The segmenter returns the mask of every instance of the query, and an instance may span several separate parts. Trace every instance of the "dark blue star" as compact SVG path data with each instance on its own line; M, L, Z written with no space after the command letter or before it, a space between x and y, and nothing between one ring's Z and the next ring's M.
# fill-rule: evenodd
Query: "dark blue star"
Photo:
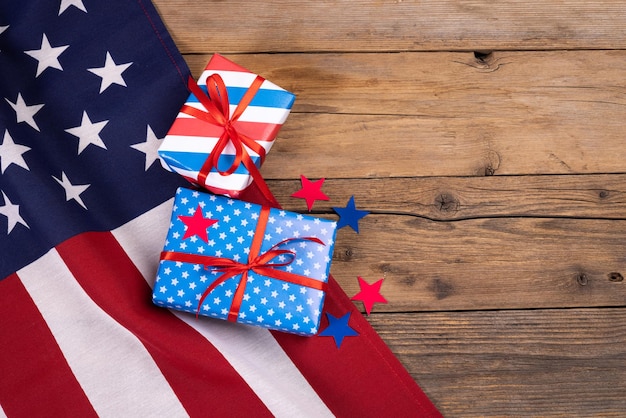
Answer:
M354 196L351 197L345 208L339 207L333 207L332 209L339 215L339 219L337 225L337 230L345 226L350 226L355 232L359 233L358 226L358 221L365 216L371 212L356 209L354 200Z
M348 324L350 316L350 312L346 313L346 314L339 318L338 318L327 312L326 311L326 315L329 322L328 326L324 330L320 332L319 336L331 336L334 338L337 348L339 348L344 338L348 336L358 336L359 334L352 328Z

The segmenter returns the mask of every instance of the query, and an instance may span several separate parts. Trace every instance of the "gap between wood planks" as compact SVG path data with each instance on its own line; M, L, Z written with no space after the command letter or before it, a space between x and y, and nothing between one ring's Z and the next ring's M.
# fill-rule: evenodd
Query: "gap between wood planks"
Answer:
M626 175L622 174L603 175L513 176L465 177L327 179L323 187L331 201L317 201L312 213L328 215L333 214L332 207L341 206L340 202L346 201L352 193L361 209L370 211L374 215L412 216L436 222L446 222L493 218L512 218L614 220L625 220L626 209ZM303 209L300 200L289 197L301 186L298 180L269 180L270 187L288 210L297 211Z

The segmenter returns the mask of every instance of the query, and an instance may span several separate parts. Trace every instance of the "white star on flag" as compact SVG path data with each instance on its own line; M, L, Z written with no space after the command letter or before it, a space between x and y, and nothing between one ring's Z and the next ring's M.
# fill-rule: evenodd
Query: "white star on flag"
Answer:
M23 157L23 154L32 149L29 147L15 143L9 133L8 128L4 134L3 142L0 146L0 172L4 173L7 168L12 164L19 166L27 170L30 170Z
M32 50L24 51L26 54L36 59L38 63L36 78L46 69L50 67L64 71L58 59L61 54L70 46L66 45L55 47L51 46L45 33L44 32L42 40L41 48L37 50Z
M107 88L113 84L117 84L125 87L127 86L122 76L122 74L126 69L132 65L132 62L118 65L114 62L109 52L107 50L104 67L89 68L88 71L102 78L100 89L100 93L104 92Z
M74 200L84 208L87 209L86 205L85 205L80 196L91 184L79 185L73 185L69 180L64 171L61 174L61 179L51 176L64 188L66 197L66 201Z
M40 130L34 119L34 115L44 106L43 104L33 105L27 105L21 95L19 92L15 104L8 99L4 98L10 105L16 113L16 119L18 123L25 122L39 132Z
M2 192L2 196L5 204L2 206L0 206L0 214L6 216L8 224L7 225L8 229L7 231L7 235L11 233L15 226L19 223L28 228L30 227L27 224L19 214L19 205L13 204L8 198L4 192Z
M147 128L146 141L139 143L131 145L131 148L135 149L145 154L145 171L147 171L153 163L159 159L158 153L158 149L163 139L164 138L157 138L152 129L148 124Z
M82 0L61 0L61 2L58 15L60 15L59 16L71 6L73 6L86 13L87 13L87 11L84 5Z
M65 131L79 138L78 151L79 155L85 148L91 144L95 145L104 149L106 149L106 147L99 135L108 122L108 120L92 123L86 111L83 111L81 125L73 128L65 129Z

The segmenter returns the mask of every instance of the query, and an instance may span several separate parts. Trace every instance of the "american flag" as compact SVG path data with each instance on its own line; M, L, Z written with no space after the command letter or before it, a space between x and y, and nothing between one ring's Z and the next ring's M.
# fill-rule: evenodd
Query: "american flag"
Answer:
M162 169L156 151L187 95L188 69L152 5L148 0L3 0L0 9L0 416L19 417L50 416L369 416L438 416L438 412L331 277L325 310L336 316L351 312L350 324L360 335L345 339L339 350L329 337L304 337L211 319L178 314L152 305L151 295L176 188L186 183L177 175Z

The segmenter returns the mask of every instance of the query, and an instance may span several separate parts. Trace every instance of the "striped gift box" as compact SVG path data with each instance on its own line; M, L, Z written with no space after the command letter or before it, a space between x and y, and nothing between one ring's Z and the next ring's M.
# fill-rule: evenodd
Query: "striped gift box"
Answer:
M220 135L224 132L224 128L193 117L181 110L158 150L163 166L170 171L174 171L193 181L197 179L201 168L215 147ZM253 139L268 152L280 128L285 121L295 100L295 95L268 81L264 80L248 106L233 125L238 132ZM231 115L257 75L216 53L210 60L197 83L202 90L207 93L207 78L216 73L223 79L227 92ZM219 157L216 168L212 168L202 186L215 193L236 197L243 190L251 184L253 180L247 168L240 164L232 174L224 175L217 170L225 171L232 165L235 158L235 148L230 141ZM192 92L185 104L194 108L207 112L207 110ZM258 154L246 146L245 148L255 165L260 168L261 160Z

